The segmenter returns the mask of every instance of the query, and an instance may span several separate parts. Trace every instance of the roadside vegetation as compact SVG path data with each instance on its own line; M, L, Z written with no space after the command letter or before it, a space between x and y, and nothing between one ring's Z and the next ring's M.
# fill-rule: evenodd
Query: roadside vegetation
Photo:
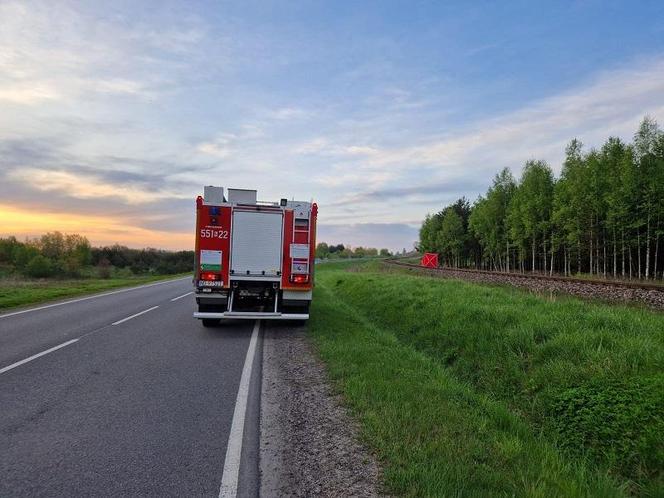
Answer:
M321 242L317 244L315 254L316 258L321 259L353 259L379 257L388 257L392 255L389 250L384 248L380 249L375 248L358 246L354 248L343 244L329 244L325 242Z
M570 274L586 274L604 277L655 280L664 278L664 257L662 253L664 230L664 134L653 119L645 117L630 144L612 136L601 148L584 151L582 143L575 138L568 145L560 176L556 179L546 161L527 160L518 182L507 168L497 174L490 188L471 205L464 197L425 219L420 230L419 250L426 252L437 252L446 266L513 271Z
M376 264L366 263L361 271L344 271L352 262L326 264L318 268L310 329L331 376L360 422L364 438L383 462L386 482L391 492L411 496L663 496L664 486L664 315L642 309L586 302L572 298L547 299L517 289L381 272Z
M72 297L124 287L134 286L174 277L178 275L139 275L141 276L117 277L107 279L93 278L65 279L42 279L36 280L14 279L10 278L0 279L0 311L9 308L28 305L58 299Z
M108 289L141 284L173 275L191 273L193 265L193 251L172 252L154 249L132 249L117 245L106 247L92 247L86 238L77 234L63 234L59 232L50 232L38 238L20 241L14 237L0 238L0 309L30 304L52 299L74 296Z

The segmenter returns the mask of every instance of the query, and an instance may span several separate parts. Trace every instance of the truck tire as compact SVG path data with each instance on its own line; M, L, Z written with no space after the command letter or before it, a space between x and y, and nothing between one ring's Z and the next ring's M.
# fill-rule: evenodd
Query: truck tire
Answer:
M220 322L220 320L218 319L202 319L202 323L204 327L212 327L217 326Z

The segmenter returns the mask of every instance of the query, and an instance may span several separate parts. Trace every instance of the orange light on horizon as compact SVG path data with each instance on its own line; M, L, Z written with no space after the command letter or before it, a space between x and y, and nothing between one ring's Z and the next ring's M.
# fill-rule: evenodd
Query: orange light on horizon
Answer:
M87 237L93 246L118 244L139 248L151 247L175 250L193 249L193 234L189 232L170 232L148 229L130 225L128 220L119 218L94 215L86 215L70 213L57 213L33 212L28 210L0 204L0 236L4 237L13 235L18 238L29 237L36 237L51 231L60 231L66 233L76 233Z

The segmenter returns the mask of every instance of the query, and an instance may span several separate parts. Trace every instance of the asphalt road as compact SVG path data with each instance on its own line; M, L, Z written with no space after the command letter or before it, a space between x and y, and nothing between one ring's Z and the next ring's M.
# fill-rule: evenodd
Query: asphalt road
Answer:
M205 328L191 316L194 306L189 278L41 308L37 306L26 312L0 314L0 496L219 496L240 381L255 322L251 321L228 322L217 328ZM241 448L238 495L255 496L258 491L258 416L260 401L260 337L259 333L248 396Z

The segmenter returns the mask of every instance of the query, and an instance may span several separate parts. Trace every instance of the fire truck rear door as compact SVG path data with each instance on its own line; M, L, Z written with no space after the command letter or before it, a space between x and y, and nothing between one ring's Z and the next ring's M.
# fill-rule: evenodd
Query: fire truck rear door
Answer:
M248 276L258 276L275 277L281 275L283 223L283 215L281 211L251 211L233 210L231 250L231 277Z

